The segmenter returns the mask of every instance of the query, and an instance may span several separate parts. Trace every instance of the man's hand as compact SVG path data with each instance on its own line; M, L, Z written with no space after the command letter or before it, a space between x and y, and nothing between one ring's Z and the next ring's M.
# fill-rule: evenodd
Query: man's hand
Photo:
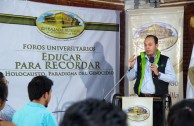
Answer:
M130 69L131 68L133 68L135 63L136 57L134 54L129 60Z
M154 73L157 77L159 74L158 68L157 65L156 66L153 62L150 67L151 67L151 69Z

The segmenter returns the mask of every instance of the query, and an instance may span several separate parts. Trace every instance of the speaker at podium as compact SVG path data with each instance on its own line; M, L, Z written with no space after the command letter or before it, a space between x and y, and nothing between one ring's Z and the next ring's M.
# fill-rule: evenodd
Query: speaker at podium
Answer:
M172 104L171 98L169 94L164 95L159 97L147 97L129 96L130 97L123 96L119 94L115 94L112 99L112 104L119 107L124 111L127 113L128 118L128 122L129 126L153 126L153 120L154 122L153 113L153 108L154 110L153 104L157 104L158 103L162 105L162 124L159 125L166 126L166 116ZM157 121L156 119L155 121Z

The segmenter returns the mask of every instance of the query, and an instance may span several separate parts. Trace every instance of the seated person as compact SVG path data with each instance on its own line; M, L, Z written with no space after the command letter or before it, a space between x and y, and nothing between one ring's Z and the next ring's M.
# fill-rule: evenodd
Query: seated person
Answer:
M15 113L13 117L12 122L18 126L58 126L58 125L55 118L52 113L47 110L48 105L50 101L51 97L53 82L53 81L45 76L38 76L36 77L35 77L29 82L28 87L28 95L30 100L31 101L27 103L21 108L17 111Z
M0 81L0 112L4 107L7 99L8 93L8 89L6 84ZM0 118L0 126L16 126L14 124L8 121L3 120L5 119Z
M183 100L179 102L172 106L170 110L169 111L167 119L167 125L170 126L194 126L194 99L186 99L184 100Z
M118 107L114 106L110 103L107 103L107 102L95 99L86 99L86 100L78 102L74 104L67 109L63 118L60 124L60 126L127 126L127 118L126 113L125 113L120 109Z
M0 112L0 118L1 118L8 121L12 121L13 113L14 115L15 111L11 106L6 103L4 107ZM2 72L0 72L0 81L1 81L7 85L8 87L8 82Z

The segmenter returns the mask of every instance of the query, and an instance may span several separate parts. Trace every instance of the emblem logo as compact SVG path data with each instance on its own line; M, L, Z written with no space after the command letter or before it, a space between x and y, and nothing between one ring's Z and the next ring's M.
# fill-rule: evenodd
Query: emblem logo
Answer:
M85 26L84 21L75 14L65 11L49 11L45 13L44 13L37 18L36 23L39 30L46 35L50 37L56 38L59 39L64 39L64 40L77 37L78 36L84 31Z
M128 120L129 119L133 121L143 121L149 118L150 114L150 112L146 107L142 106L131 106L126 110L124 111L126 112L128 116Z
M147 24L143 25L134 32L134 38L133 40L137 47L141 48L143 51L144 47L144 40L147 35L154 35L158 37L159 49L162 50L160 51L165 50L171 47L176 43L178 38L178 34L175 28L174 29L171 25L162 23L150 23L152 24Z

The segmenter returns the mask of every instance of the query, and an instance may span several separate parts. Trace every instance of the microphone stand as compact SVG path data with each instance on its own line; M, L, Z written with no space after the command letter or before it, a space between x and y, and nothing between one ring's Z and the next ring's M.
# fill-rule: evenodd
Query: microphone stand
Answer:
M51 113L55 113L64 112L66 111L54 111Z
M108 96L114 89L123 79L131 69L131 67L122 77L113 87L107 94L104 98L104 100L106 100Z

